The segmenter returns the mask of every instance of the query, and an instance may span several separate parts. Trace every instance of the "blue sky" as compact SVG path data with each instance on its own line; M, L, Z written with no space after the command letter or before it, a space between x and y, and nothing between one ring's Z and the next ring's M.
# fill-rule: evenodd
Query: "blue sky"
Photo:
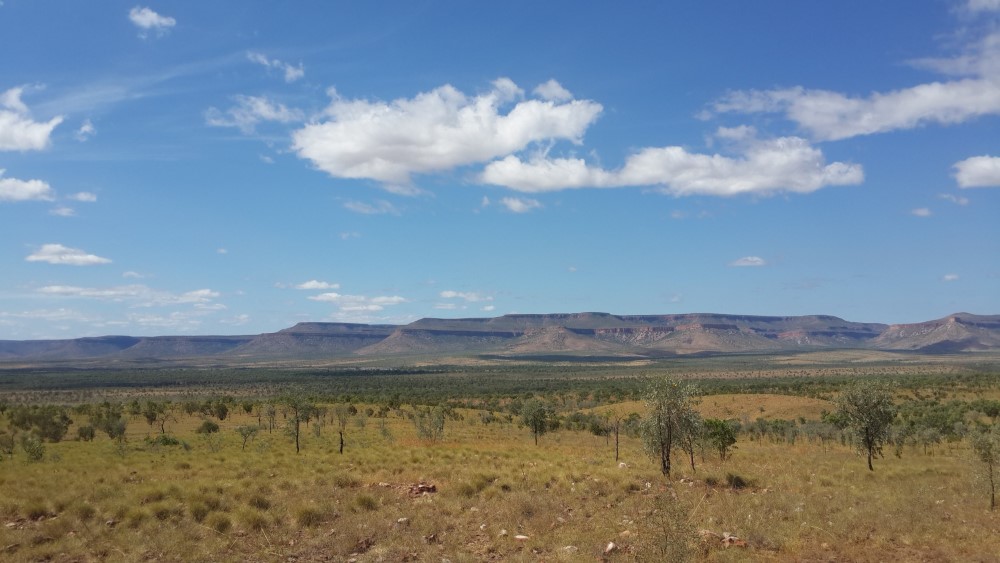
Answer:
M632 2L610 3L546 2L241 2L135 3L1 0L0 13L0 339L64 338L109 334L249 334L280 329L301 321L403 323L424 317L470 317L520 313L602 311L620 314L702 312L778 315L831 314L851 320L896 323L928 320L959 311L1000 314L1000 0L904 2Z

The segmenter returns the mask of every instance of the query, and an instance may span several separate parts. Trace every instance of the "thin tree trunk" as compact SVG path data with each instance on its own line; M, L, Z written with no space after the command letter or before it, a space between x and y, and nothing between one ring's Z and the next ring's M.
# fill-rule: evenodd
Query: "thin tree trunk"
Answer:
M339 453L343 455L344 447L344 439L343 430L339 430Z
M619 460L619 430L616 424L615 431L615 462L617 463Z

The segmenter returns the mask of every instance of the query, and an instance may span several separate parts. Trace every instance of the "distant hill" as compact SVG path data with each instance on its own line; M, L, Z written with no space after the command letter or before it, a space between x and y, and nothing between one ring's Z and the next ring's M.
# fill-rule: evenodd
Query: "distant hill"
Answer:
M1000 348L1000 315L980 316L963 313L958 313L942 319L914 324L892 325L880 334L873 342L874 347L887 350L910 350L928 353L950 353L991 350Z
M1000 315L987 316L958 313L942 319L913 324L891 325L853 322L830 316L757 316L714 314L626 315L586 312L566 314L519 314L488 318L443 319L427 318L402 326L307 322L274 333L240 336L168 336L146 337L115 336L43 341L0 341L0 363L67 361L211 361L232 364L273 361L422 356L469 356L553 358L575 356L609 358L661 357L673 355L771 353L832 349L911 351L929 354L966 354L1000 349Z

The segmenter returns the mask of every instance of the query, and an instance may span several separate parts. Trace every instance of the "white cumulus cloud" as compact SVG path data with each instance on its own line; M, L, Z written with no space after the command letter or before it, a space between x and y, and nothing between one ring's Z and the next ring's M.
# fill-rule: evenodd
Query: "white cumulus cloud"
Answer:
M541 99L559 102L563 102L573 99L573 95L558 82L551 78L550 80L536 87L532 92Z
M136 6L131 9L128 14L129 20L137 27L141 29L140 36L146 38L148 31L154 31L159 35L164 34L177 23L175 18L159 14L148 7L142 7Z
M1000 157L988 156L977 156L958 162L954 165L956 181L961 188L987 187L1000 187Z
M18 151L43 150L49 146L52 131L63 121L63 116L56 116L46 122L37 122L32 119L27 106L22 102L21 97L25 87L14 87L0 94L0 151Z
M111 263L110 259L104 258L93 254L89 254L82 250L67 247L61 244L44 244L40 249L26 257L26 261L33 262L44 262L52 264L82 266L104 264Z
M523 99L523 92L508 78L499 78L488 92L470 97L448 84L410 98L389 102L341 98L331 90L333 100L322 117L293 133L293 148L300 156L334 177L375 180L387 186L408 186L414 174L436 172L487 161L522 150L533 143L552 140L567 140L578 143L587 129L603 110L600 104L587 100Z
M235 127L245 134L252 134L257 124L263 122L274 122L287 123L300 121L304 118L301 111L293 108L289 108L283 104L274 102L263 96L252 96L238 95L234 97L236 105L223 112L214 107L209 108L205 113L206 123L211 126L222 127Z
M49 184L43 181L35 179L29 180L22 180L14 178L4 178L5 169L0 169L0 202L43 201L51 201L55 199L55 195Z
M270 59L266 56L260 53L254 52L248 52L247 55L248 60L266 67L270 69L275 69L283 73L284 79L288 84L304 77L305 72L302 63L297 66L275 59Z
M676 195L705 195L728 196L746 193L767 194L782 192L810 193L826 186L860 184L864 177L861 165L839 162L827 164L821 151L797 136L765 140L740 137L737 156L694 153L678 146L644 148L627 158L623 168L610 170L594 166L579 158L550 158L542 156L525 161L513 155L488 164L480 177L483 182L532 193L578 188L612 188L634 186L663 186L666 192ZM725 135L729 130L723 130L722 139L733 140Z
M917 217L921 217L923 218L932 216L932 211L928 208L917 208L912 210L911 209L911 214Z

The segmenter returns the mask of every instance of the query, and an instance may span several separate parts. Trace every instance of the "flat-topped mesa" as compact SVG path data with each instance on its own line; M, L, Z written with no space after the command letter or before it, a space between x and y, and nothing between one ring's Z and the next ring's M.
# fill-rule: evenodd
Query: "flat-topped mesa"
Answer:
M167 336L147 337L113 336L37 341L0 341L0 361L14 362L87 360L91 362L207 360L232 363L277 360L285 361L416 356L532 356L541 358L573 356L662 358L678 354L777 353L836 348L941 353L965 353L1000 349L1000 315L985 316L959 313L928 322L892 325L852 322L830 315L782 316L731 315L714 313L643 315L619 315L597 312L541 314L512 314L489 318L424 318L405 325L328 322L302 322L276 332L247 336Z
M952 353L989 350L1000 348L1000 315L991 315L987 316L959 313L940 319L918 323L891 325L873 341L873 345L881 349L892 350L909 350L930 353Z

